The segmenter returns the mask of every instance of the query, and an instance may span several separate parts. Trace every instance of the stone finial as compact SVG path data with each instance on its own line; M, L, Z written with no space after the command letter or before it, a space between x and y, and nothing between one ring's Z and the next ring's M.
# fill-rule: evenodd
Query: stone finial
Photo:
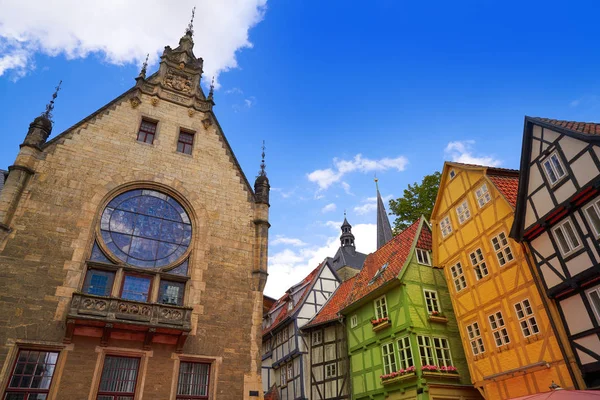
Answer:
M146 75L148 63L149 53L148 53L145 60L143 64L140 72L137 78L135 79L142 79L142 80L146 78Z
M62 83L62 79L57 85L50 101L46 106L45 111L30 124L28 132L21 146L29 146L38 147L44 144L51 133L52 129L52 112L54 108L54 103L56 99Z
M263 139L262 152L262 158L260 166L259 176L265 176L266 178L266 172L265 153L266 148L265 146L265 142Z
M214 87L215 79L213 75L210 87L209 95L208 96L208 100L213 100L214 94Z
M54 104L55 100L56 99L62 83L62 80L60 80L58 85L55 88L55 92L53 93L51 101L46 105L46 110L40 115L43 117L47 119L52 122L52 112L54 108Z

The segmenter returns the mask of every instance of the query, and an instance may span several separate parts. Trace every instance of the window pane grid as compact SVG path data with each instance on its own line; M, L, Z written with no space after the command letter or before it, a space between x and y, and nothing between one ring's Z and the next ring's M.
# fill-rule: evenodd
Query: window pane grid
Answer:
M450 352L449 344L447 339L443 338L433 337L434 348L437 360L437 365L440 367L444 366L448 367L453 365Z
M440 226L443 237L445 237L452 233L452 228L449 216L446 216L445 218L440 221Z
M410 344L410 340L408 336L398 339L397 345L398 343L399 363L401 369L406 369L409 367L414 366L414 363Z
M478 204L480 208L482 207L490 201L491 201L491 196L488 190L487 186L488 185L484 183L480 188L476 190L476 196Z
M504 323L503 317L501 312L497 312L489 316L489 320L492 331L493 336L497 347L510 343L510 341L507 330Z
M473 266L477 281L488 275L488 270L481 250L480 248L470 254L470 258L472 266Z
M543 168L551 184L555 184L559 180L566 175L566 174L557 153L554 153L548 157L543 163Z
M18 354L16 363L10 376L5 399L24 399L28 398L35 399L45 399L50 387L58 358L58 352L39 351L27 350L20 350Z
M103 370L98 395L98 400L118 400L130 398L133 399L135 392L139 362L138 358L111 356L106 356L104 362Z
M94 295L103 296L109 296L111 292L114 279L114 272L103 271L91 269L88 270L82 291L85 293Z
M454 282L456 291L458 292L467 287L466 281L462 267L461 263L459 262L450 268L452 277Z
M396 361L394 352L394 348L393 343L387 343L382 346L382 351L384 367L384 374L389 374L393 372L397 371Z
M431 314L435 311L439 313L440 309L438 300L437 296L437 292L428 290L424 290L425 299L428 312Z
M515 309L524 337L527 337L540 332L530 303L528 299L526 299L521 302L514 304Z
M194 136L193 134L180 131L179 137L178 140L177 151L183 153L191 155L192 153L193 142Z
M143 302L147 302L149 296L152 278L126 274L124 278L122 291L121 292L121 298L130 300Z
M388 316L387 312L387 308L385 296L384 296L376 300L375 301L375 305L376 317L377 319L384 318Z
M183 299L185 287L185 284L181 282L177 282L167 281L161 280L160 285L158 302L163 304L176 305L183 306Z
M429 253L428 251L421 249L416 248L416 252L417 258L418 263L430 266L431 264Z
M514 259L508 240L504 232L502 232L497 236L492 239L492 244L497 256L498 261L501 267Z
M588 217L588 219L594 231L596 236L600 236L600 207L598 202L591 205L587 208L586 209L586 213Z
M207 399L209 391L210 371L210 364L205 363L187 362L181 362L180 365L176 400L193 399ZM283 384L285 384L285 373L282 368L282 374Z
M570 221L566 220L555 228L554 229L554 234L563 255L569 254L575 250L580 247L581 244L575 231Z
M467 201L465 201L459 205L456 209L457 214L459 221L459 223L463 223L468 219L470 218L470 210L469 210Z
M467 326L467 332L473 354L476 356L486 351L485 350L479 327L477 321L472 324Z
M424 336L417 336L419 350L421 361L421 366L430 365L435 365L435 363L433 355L433 351L431 345L431 338Z
M139 130L137 140L145 143L152 144L155 136L157 124L153 122L142 120Z

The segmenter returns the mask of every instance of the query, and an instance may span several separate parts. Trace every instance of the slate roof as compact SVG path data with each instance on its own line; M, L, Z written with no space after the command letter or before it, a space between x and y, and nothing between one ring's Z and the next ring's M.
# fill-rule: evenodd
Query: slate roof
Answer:
M548 124L575 132L590 135L596 135L600 136L600 123L584 122L568 121L545 118L535 117L529 117L527 118L533 122L540 122Z
M334 257L329 259L334 270L337 271L344 266L348 266L353 268L359 270L361 269L367 256L366 254L356 251L353 246L340 246Z
M339 312L348 305L348 301L356 280L357 274L355 276L343 282L336 290L321 309L304 328L309 328L337 320L339 316Z
M389 282L397 278L411 253L410 252L421 223L423 227L417 242L419 246L423 246L424 249L431 250L431 232L424 218L420 218L396 236L377 251L368 255L360 273L356 275L354 286L347 303L348 306L364 297ZM380 269L385 263L389 264L377 279L373 279Z
M292 316L300 307L313 284L322 268L326 266L327 261L324 261L299 283L290 287L282 297L281 297L274 303L269 311L270 314L281 306L281 310L270 326L263 330L263 336L274 330L286 320L288 316ZM300 296L291 310L288 310L288 304L292 299L291 294L294 293L294 288L302 287Z
M379 191L377 186L377 250L383 246L392 239L393 235L391 227L388 216Z

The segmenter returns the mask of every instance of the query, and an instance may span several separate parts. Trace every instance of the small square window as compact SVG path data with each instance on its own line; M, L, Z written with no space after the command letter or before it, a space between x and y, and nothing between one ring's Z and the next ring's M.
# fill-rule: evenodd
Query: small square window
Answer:
M159 291L158 302L162 304L175 305L182 306L185 287L185 284L181 282L176 282L161 280L160 285Z
M416 251L417 259L418 263L424 265L431 266L431 262L429 254L430 253L426 250L421 249L417 248Z
M557 152L554 152L542 162L543 168L546 175L551 185L555 184L565 176L567 176L559 156Z
M445 237L452 233L452 227L451 222L449 216L444 217L440 222L440 227L442 234L443 237Z
M131 399L135 398L139 363L139 358L113 356L107 355L104 360L104 364L98 392L98 399L105 400L112 400Z
M351 328L355 328L358 324L358 319L357 315L352 315L351 318Z
M430 315L431 314L438 313L438 315L441 311L438 298L437 296L437 292L435 291L425 289L424 292L425 301L427 309Z
M33 399L46 399L48 395L59 354L58 352L21 349L19 352L13 369L8 381L4 399L8 400Z
M312 335L312 344L315 345L321 344L323 340L323 332L320 330L316 331L314 331Z
M135 301L146 302L149 300L149 296L151 287L151 283L152 279L150 277L130 274L126 274L123 281L123 286L121 292L121 298Z
M325 367L325 378L332 378L337 376L337 364L335 363L330 363L332 364L327 364Z
M478 355L485 352L485 347L481 335L479 327L477 321L472 324L467 326L468 339L470 343L472 352L474 356Z
M153 144L154 139L156 132L157 124L158 123L146 120L142 120L138 133L137 140L144 143Z
M449 175L451 180L452 179L456 176L456 174L455 170L450 170Z
M554 236L558 243L561 253L566 256L576 250L581 246L581 242L580 242L573 226L568 219L563 222L553 229Z
M524 338L530 336L533 334L538 334L540 331L538 327L536 319L534 314L533 309L528 299L526 299L521 302L519 302L514 305L515 309Z
M177 147L177 151L186 154L191 155L193 146L194 138L194 134L180 130Z
M470 253L470 260L474 270L477 281L488 275L488 270L481 248L477 248L474 252Z
M388 313L387 308L386 299L385 295L374 301L375 311L375 317L376 319L380 319L388 317Z
M293 366L293 362L291 362L287 364L287 378L288 382L292 380L294 376Z
M108 296L111 294L114 278L114 272L91 269L87 271L86 277L82 291L84 293L101 296Z
M493 337L497 347L499 347L510 343L508 332L505 326L504 320L501 311L499 311L488 316Z
M201 399L208 399L210 382L210 364L195 362L185 362L181 361L179 369L179 374L176 400Z
M467 287L467 285L466 280L464 276L464 272L462 266L460 262L459 262L449 268L455 285L456 292L460 292L462 290Z
M493 237L491 241L499 263L501 267L510 262L514 259L510 245L506 236L504 232L502 232L495 237Z

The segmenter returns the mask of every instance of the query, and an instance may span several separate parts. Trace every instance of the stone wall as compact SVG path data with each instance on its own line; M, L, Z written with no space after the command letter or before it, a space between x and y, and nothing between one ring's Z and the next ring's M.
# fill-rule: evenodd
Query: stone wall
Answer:
M61 134L25 160L34 173L19 200L6 237L0 244L0 392L5 388L17 347L40 346L60 346L65 334L65 320L72 293L81 289L101 210L114 193L129 185L149 187L177 194L183 200L193 224L192 250L190 258L190 278L184 304L193 307L192 330L183 350L184 354L204 357L219 365L213 388L219 399L247 399L251 390L259 391L261 398L259 345L262 314L262 289L252 285L252 271L259 269L254 260L256 242L254 195L232 155L212 112L202 113L147 95L140 95L141 104L132 101L125 95L91 118ZM99 338L75 336L69 350L62 350L66 360L54 398L59 399L83 399L93 395L92 378L95 372ZM175 346L153 344L146 370L144 399L171 398ZM138 142L136 134L143 116L158 121L158 130L153 145ZM195 133L193 155L175 152L180 127ZM110 339L108 348L141 349L143 343Z

